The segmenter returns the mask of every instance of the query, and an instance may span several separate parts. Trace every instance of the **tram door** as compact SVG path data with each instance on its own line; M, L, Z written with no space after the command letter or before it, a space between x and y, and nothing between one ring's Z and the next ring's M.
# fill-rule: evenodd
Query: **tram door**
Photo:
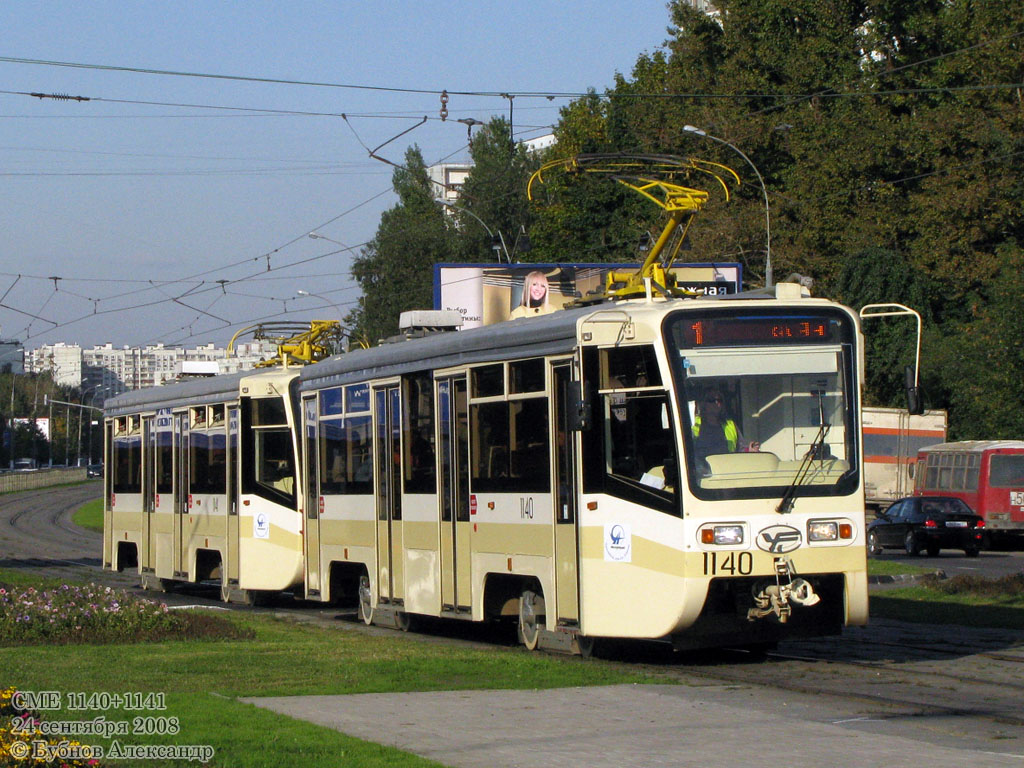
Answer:
M174 495L173 552L174 576L180 578L187 578L187 545L188 529L185 518L189 513L188 452L189 435L188 413L174 413Z
M555 502L556 506L554 531L556 609L559 624L578 624L579 618L577 513L575 479L575 445L574 434L569 428L571 401L570 392L571 364L567 361L552 364L551 377L553 393L554 422Z
M446 611L471 611L470 529L468 475L468 406L466 377L462 375L438 380L437 387L438 420L440 429L441 495L439 507L441 546L442 609Z
M155 507L156 479L156 433L153 416L147 416L143 418L142 431L143 444L142 499L142 506L140 567L144 573L155 568L155 527L152 515Z
M376 435L375 441L377 481L377 573L378 599L383 602L402 603L404 596L402 507L401 488L401 418L400 387L396 384L374 389L375 406L374 411Z
M226 528L227 576L226 583L230 585L238 585L240 576L239 571L239 426L239 408L235 406L228 409L227 491L228 504Z
M307 591L311 596L321 593L320 574L320 497L318 491L318 470L319 466L317 432L317 403L316 396L303 399L304 460L303 462L304 472L300 477L305 477L304 498L305 515L304 534Z

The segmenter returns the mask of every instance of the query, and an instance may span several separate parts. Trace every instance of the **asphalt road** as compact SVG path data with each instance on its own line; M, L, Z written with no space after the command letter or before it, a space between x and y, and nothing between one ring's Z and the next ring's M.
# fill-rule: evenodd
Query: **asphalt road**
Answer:
M974 574L989 578L998 578L1024 571L1024 551L984 551L976 558L966 557L960 550L942 550L937 557L929 557L925 555L911 556L899 550L887 550L873 559L904 563L915 566L933 568L944 571L949 578L961 574Z

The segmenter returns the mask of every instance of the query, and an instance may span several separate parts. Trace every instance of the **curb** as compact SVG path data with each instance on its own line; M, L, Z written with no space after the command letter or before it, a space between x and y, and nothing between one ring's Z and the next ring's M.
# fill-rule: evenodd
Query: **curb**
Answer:
M934 577L940 579L946 579L947 575L944 570L939 569L931 573L919 574L904 574L886 575L868 576L868 583L870 584L914 583L929 578Z

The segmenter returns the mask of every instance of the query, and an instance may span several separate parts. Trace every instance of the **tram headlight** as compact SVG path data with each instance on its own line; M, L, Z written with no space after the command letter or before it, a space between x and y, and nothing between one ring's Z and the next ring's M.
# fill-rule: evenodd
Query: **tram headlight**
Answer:
M853 538L853 526L850 522L829 520L827 521L813 520L808 522L807 535L809 542L824 542L842 540L848 540Z
M808 524L808 541L812 542L831 541L839 540L839 524L835 521L810 521Z
M701 529L701 542L704 544L711 544L723 546L738 545L743 543L744 539L744 530L742 525L716 525L706 527Z

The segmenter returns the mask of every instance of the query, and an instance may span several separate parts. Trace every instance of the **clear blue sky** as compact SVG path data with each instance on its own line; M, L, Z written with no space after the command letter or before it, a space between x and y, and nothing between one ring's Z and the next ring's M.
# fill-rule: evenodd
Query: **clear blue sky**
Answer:
M455 120L508 115L508 102L499 96L451 96L448 122L440 122L438 95L175 76L11 62L16 59L401 89L501 92L578 92L609 87L616 72L629 73L639 53L656 50L666 39L669 16L663 0L560 0L556 2L216 2L11 2L0 5L0 267L0 337L21 339L27 348L59 341L82 344L225 344L239 326L263 319L306 319L336 315L335 309L316 297L298 297L299 288L321 295L345 312L358 293L349 276L350 252L321 257L342 246L304 236L312 230L352 247L372 238L381 211L393 204L389 167L368 157L368 151L428 116L432 120L379 151L397 162L411 143L418 143L427 162L466 159L466 127ZM517 97L513 121L524 138L546 134L568 100ZM92 98L88 102L40 100L16 92L58 93ZM348 123L339 117L290 112L348 114Z

